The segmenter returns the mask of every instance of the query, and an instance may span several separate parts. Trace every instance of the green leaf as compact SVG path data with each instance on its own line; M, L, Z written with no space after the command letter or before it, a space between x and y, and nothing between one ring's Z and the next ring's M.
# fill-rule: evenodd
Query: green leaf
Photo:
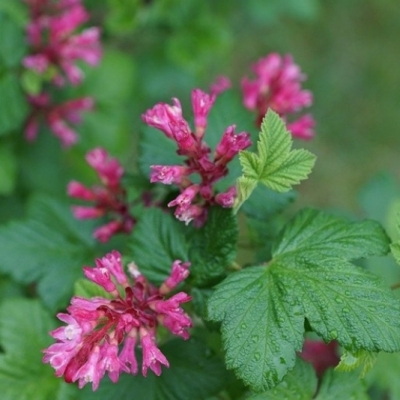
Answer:
M0 304L0 343L4 352L0 356L0 383L2 400L39 400L58 399L59 393L63 391L66 384L61 380L54 377L54 372L49 366L42 363L42 350L50 344L51 339L47 332L55 328L53 321L38 301L22 299L10 299Z
M189 248L185 233L185 226L177 221L174 217L159 209L153 208L149 208L144 212L142 217L137 224L130 238L130 248L132 252L132 258L138 266L140 270L147 278L155 283L160 284L166 279L170 272L173 261L179 259L185 262L189 260Z
M83 222L75 220L70 211L68 206L46 197L37 197L32 201L28 219L17 222L13 221L0 229L0 250L2 257L0 264L0 271L9 274L18 282L23 283L37 282L37 291L43 301L49 309L54 310L66 305L73 291L73 284L82 274L82 266L87 263L93 263L94 241L91 236L91 228Z
M391 251L397 263L400 265L400 242L397 242L390 245Z
M251 195L254 190L257 186L257 182L255 179L249 178L245 176L242 176L237 179L236 190L237 188L237 197L235 201L234 207L234 211L237 212L241 206Z
M113 296L100 286L89 280L84 278L81 278L76 281L74 285L74 295L90 299L94 297L113 298Z
M269 110L261 125L261 131L257 147L258 154L247 151L242 151L239 156L243 171L245 177L253 179L278 192L285 192L291 189L293 185L300 183L300 181L306 179L312 168L315 162L316 157L311 153L305 150L291 150L292 140L290 133L286 129L285 124L277 114Z
M275 192L264 186L258 186L251 194L250 198L243 204L242 211L247 215L256 218L267 220L272 216L284 210L288 205L294 201L296 197L296 193L293 191L282 193Z
M108 400L112 398L121 399L128 399L133 396L135 400L202 400L219 392L225 383L226 371L223 364L203 343L196 339L191 339L185 342L180 339L176 339L167 343L160 348L169 361L171 367L163 369L161 376L157 377L151 373L145 378L139 375L134 377L125 374L120 377L117 385L107 380L102 381L98 390L94 394L89 387L85 387L81 392L80 400Z
M1 11L1 6L0 8L0 64L2 64L9 68L17 66L20 62L26 51L26 46L25 33L22 27L18 24L8 15Z
M345 350L341 358L340 362L335 369L342 372L345 371L351 371L361 366L363 367L362 371L360 376L363 378L368 371L372 368L376 361L378 353L372 353L361 349L354 352L350 350Z
M10 147L4 145L0 147L0 195L8 195L12 193L14 189L16 183L17 173L17 161L13 151Z
M210 209L205 226L200 230L197 231L192 240L189 256L192 265L190 269L195 286L200 285L207 285L221 277L236 257L236 245L238 237L238 229L236 219L233 215L231 210L218 207L214 207Z
M345 219L313 209L304 209L295 216L283 230L273 251L273 257L283 256L287 257L291 256L296 257L301 253L302 256L318 260L322 257L336 257L350 260L373 255L387 255L389 239L380 224L374 221L366 220L359 222L349 222Z
M253 395L248 398L248 400L312 400L317 387L317 379L312 366L298 357L294 369L287 374L282 382L273 389L263 393Z
M274 387L294 365L296 352L302 348L305 319L312 329L327 342L336 339L344 347L353 351L364 349L371 352L400 350L400 320L396 317L400 310L400 304L379 278L346 261L385 250L387 246L387 238L381 234L377 224L365 225L345 223L339 219L306 209L291 221L281 236L281 241L275 248L274 258L266 265L251 267L231 275L217 287L208 304L209 319L222 322L222 335L226 352L226 362L229 369L234 369L239 377L256 392ZM318 217L326 229L332 228L330 235L322 238L314 221ZM317 244L312 247L312 236ZM365 232L360 226L371 231Z
M360 380L356 371L352 372L340 372L330 368L324 375L322 382L315 400L336 400L340 399L357 400L368 400L369 396L367 395L366 388L362 380Z
M400 362L400 353L389 354L387 353L379 353L376 363L374 367L367 376L368 380L386 392L386 398L391 399L400 399L400 382L399 378Z
M18 78L12 74L7 74L0 77L0 135L6 134L14 130L22 128L22 124L28 112L28 108L25 97L23 94L19 84Z

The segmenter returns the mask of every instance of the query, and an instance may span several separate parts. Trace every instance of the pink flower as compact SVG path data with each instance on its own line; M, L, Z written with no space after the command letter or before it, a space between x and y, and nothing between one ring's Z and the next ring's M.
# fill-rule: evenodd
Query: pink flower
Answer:
M41 121L45 122L49 127L55 136L59 138L64 147L69 147L78 141L78 134L70 127L81 122L81 113L93 109L93 99L89 97L80 98L67 101L61 104L52 104L49 95L42 93L35 96L29 96L28 99L32 109L31 113L27 119L25 127L25 136L28 141L32 141L36 138L40 122Z
M236 188L237 187L233 186L226 191L217 195L215 201L223 207L226 208L232 208L237 194Z
M72 206L72 212L77 219L96 218L107 215L111 215L112 220L95 229L94 236L99 242L107 242L114 235L118 233L127 233L131 232L136 222L134 218L130 213L126 192L121 182L124 171L118 160L110 157L106 150L99 147L88 152L86 156L86 160L91 167L94 168L103 186L96 186L89 188L78 182L72 181L68 184L67 191L69 196L86 201L90 201L94 203L92 206Z
M148 334L141 337L141 345L143 350L143 354L142 375L147 377L147 371L149 367L157 376L161 375L161 365L169 366L168 360L166 358L162 353L156 346L152 337Z
M301 117L297 120L293 122L287 124L287 128L291 133L295 137L306 140L313 138L314 134L315 121L311 115L308 114Z
M210 95L206 93L199 89L194 89L192 92L192 100L194 119L194 123L196 130L196 136L202 136L207 125L207 120L208 114L215 101L216 97L215 95Z
M146 278L138 271L136 266L131 268L133 273L133 282L128 278L122 268L121 256L116 250L97 260L95 267L83 267L87 278L106 289L113 299L98 297L90 299L75 297L71 298L71 305L67 308L68 314L58 314L58 318L68 325L49 332L57 341L44 350L43 362L48 363L55 369L57 376L64 376L66 382L77 382L80 388L91 381L93 390L97 389L106 371L113 382L117 382L122 372L137 374L138 368L135 352L138 336L142 349L142 374L146 376L149 368L157 375L161 374L162 365L169 367L169 362L158 348L156 342L156 330L161 323L173 334L187 339L189 335L188 330L192 325L191 318L181 309L181 304L190 301L191 297L182 291L166 300L165 296L172 288L165 285L162 291L148 282ZM165 282L178 283L187 277L189 264L176 260L173 264L171 275Z
M176 184L180 184L188 173L188 168L183 166L170 166L156 165L152 165L151 168L152 170L150 178L150 182L155 183L153 182L158 182L169 185L173 183Z
M269 108L272 109L285 119L290 115L294 113L300 112L303 108L308 107L312 104L312 96L311 92L301 88L301 82L305 80L305 76L301 73L300 69L293 61L292 57L288 55L282 57L276 53L272 53L258 61L251 67L256 77L253 81L245 77L242 80L243 102L246 108L257 111L257 124L261 124L263 118ZM311 123L308 118L306 121L293 125L292 130L289 123L288 128L294 136L301 138L310 138L313 134Z
M43 74L49 71L53 71L53 81L59 85L63 85L66 81L61 73L61 70L72 84L80 84L83 75L81 70L75 62L81 60L93 66L99 63L101 56L101 51L99 39L100 33L98 28L89 28L78 34L74 34L75 30L89 19L89 15L78 0L72 1L61 1L57 3L50 0L26 0L30 11L31 20L27 28L28 40L31 46L32 54L24 58L23 64L27 69L32 69L38 73Z
M335 340L327 344L321 341L315 340L306 339L303 346L302 352L300 353L300 357L306 361L312 364L318 376L321 377L328 368L335 367L339 363L340 359L337 352L338 348L338 344Z
M227 90L232 86L231 82L229 78L225 76L218 76L215 80L210 86L210 90L211 94L216 96L223 92Z
M203 140L209 113L215 101L216 94L208 94L199 89L193 89L192 94L192 105L194 117L194 130L191 129L189 123L183 118L181 105L178 99L173 98L173 105L162 103L156 104L153 108L146 111L142 116L143 121L147 124L162 131L167 137L175 142L177 146L177 154L185 156L184 166L175 165L171 166L163 165L151 165L151 172L150 181L178 185L180 193L177 197L168 203L168 207L176 207L174 214L180 220L187 224L194 220L195 226L201 226L206 221L208 207L222 202L217 199L214 186L216 182L228 174L228 163L242 150L251 145L250 135L245 132L234 134L235 125L229 126L223 134L212 158L210 146ZM232 198L223 202L223 207L233 206ZM199 174L199 179L190 179L192 174ZM227 85L227 81L223 80L222 84ZM233 197L233 191L228 194Z

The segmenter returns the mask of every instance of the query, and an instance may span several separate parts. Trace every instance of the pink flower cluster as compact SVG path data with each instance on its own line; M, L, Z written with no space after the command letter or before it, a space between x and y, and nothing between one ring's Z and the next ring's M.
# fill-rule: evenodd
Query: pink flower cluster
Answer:
M287 121L287 127L294 137L305 139L311 139L314 135L314 131L315 121L311 115L307 114L294 121L288 121L288 116L298 112L311 105L313 100L311 92L301 88L301 82L305 80L305 76L301 72L299 66L294 63L292 57L289 55L282 57L278 54L272 53L261 59L252 66L252 70L256 76L254 80L250 80L246 76L242 80L243 101L246 108L257 111L257 123L259 126L269 107L276 112Z
M54 83L61 86L66 82L61 70L72 84L79 84L82 79L82 72L75 62L81 60L93 66L97 64L101 57L101 50L99 41L100 29L95 27L86 29L78 34L74 33L77 28L89 19L89 15L81 4L80 0L62 0L55 2L51 0L25 0L29 7L31 20L27 28L28 40L31 46L32 54L24 58L23 64L26 68L31 69L40 74L50 73Z
M169 367L168 360L156 345L156 332L159 325L166 327L172 334L188 339L189 335L188 330L192 325L191 318L181 309L181 304L190 301L191 297L184 292L180 292L167 299L164 297L188 276L190 263L183 263L179 260L174 261L170 275L159 288L152 285L139 271L133 262L128 266L133 282L128 278L123 269L121 255L115 250L104 257L96 260L96 267L83 267L85 276L108 292L108 296L91 298L73 297L66 313L60 313L56 316L68 325L53 330L50 334L57 341L44 351L43 363L49 363L54 368L56 377L64 376L67 383L78 381L79 388L92 381L92 389L96 390L106 372L113 383L118 381L120 373L124 372L136 375L138 371L138 365L135 353L135 346L140 345L142 349L142 362L141 373L146 376L149 368L157 375L161 375L161 365Z
M40 122L42 121L49 126L54 135L60 139L63 146L68 147L72 145L76 142L78 137L76 132L71 128L71 124L79 124L81 121L81 112L93 109L93 99L89 97L85 97L67 101L64 103L56 105L52 104L49 94L43 93L42 94L28 97L28 101L31 106L31 112L26 122L25 129L25 136L28 141L32 141L36 138Z
M27 33L31 54L22 59L24 66L42 76L43 80L62 87L66 82L65 76L71 84L77 85L82 81L83 75L76 62L81 60L93 66L99 63L101 56L101 51L99 39L100 30L94 27L84 30L78 34L74 33L77 28L89 19L89 15L81 4L81 0L25 0L29 8L30 14L30 22L27 27ZM40 120L46 123L55 135L59 137L63 146L68 147L74 144L78 138L77 134L69 124L80 124L80 115L82 111L93 109L93 98L84 97L68 101L61 104L54 104L49 94L43 91L39 94L27 96L31 107L31 112L25 124L25 137L31 141L36 138Z
M98 218L107 215L112 216L112 220L94 231L94 237L101 242L106 242L115 234L122 232L130 233L136 221L130 214L129 208L126 197L126 192L121 183L121 179L124 173L124 169L120 164L117 159L111 158L105 150L101 148L95 148L87 153L86 160L91 167L95 170L103 186L96 186L89 188L76 181L71 181L68 186L67 191L68 195L81 200L93 202L93 206L73 206L72 209L75 217L79 219Z
M166 137L176 142L178 148L177 153L186 157L183 165L151 165L151 182L158 182L169 185L174 184L178 186L181 192L178 197L169 203L169 207L176 206L175 213L176 217L187 224L192 220L199 226L206 220L208 206L216 204L229 208L233 206L236 193L235 187L231 187L223 193L215 194L213 185L228 173L227 165L237 153L251 145L250 134L243 132L235 135L235 125L229 126L225 131L211 158L210 157L211 149L203 140L209 112L214 103L216 96L208 94L199 89L193 89L192 94L192 104L194 116L194 130L191 129L188 123L182 116L182 108L178 99L173 98L173 105L160 103L145 112L142 117L145 123L162 131ZM195 173L200 177L200 183L194 183L189 176Z

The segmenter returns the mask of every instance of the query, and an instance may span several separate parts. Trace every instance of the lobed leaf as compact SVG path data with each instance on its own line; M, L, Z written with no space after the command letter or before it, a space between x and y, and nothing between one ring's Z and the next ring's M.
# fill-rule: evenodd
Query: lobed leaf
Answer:
M387 255L389 239L380 224L371 220L365 220L361 222L349 222L342 218L316 210L310 209L304 209L297 214L287 225L283 230L273 249L273 257L281 257L296 256L300 254L309 258L316 259L323 257L337 257L350 260L373 255Z
M392 352L400 350L400 322L397 316L400 310L400 303L378 277L377 277L345 260L387 251L388 239L378 224L370 222L351 224L335 217L306 209L293 219L282 233L279 244L275 247L274 258L266 265L250 267L231 275L216 288L208 303L208 319L222 322L222 335L226 352L226 363L229 369L234 369L238 376L255 391L270 389L279 383L294 365L296 353L302 347L305 322L327 342L335 339L344 347L353 351L361 349L371 352L386 351Z
M269 110L261 125L261 131L257 145L257 153L246 151L242 151L239 156L243 171L243 176L257 181L263 184L269 188L278 192L284 192L290 190L292 186L307 178L315 162L316 157L311 153L303 149L291 150L292 140L290 133L286 129L285 124L278 115L271 110Z

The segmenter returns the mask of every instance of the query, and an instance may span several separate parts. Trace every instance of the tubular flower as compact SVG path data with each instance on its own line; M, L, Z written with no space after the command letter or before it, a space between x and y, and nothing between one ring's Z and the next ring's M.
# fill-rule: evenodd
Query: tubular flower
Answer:
M66 313L61 313L56 316L67 325L49 332L56 342L44 350L43 363L49 363L54 368L56 377L63 377L67 383L78 381L78 385L81 389L85 384L91 382L93 391L97 389L101 380L106 372L113 383L118 381L120 373L124 372L136 375L139 370L134 348L139 345L142 349L142 374L146 376L149 368L157 375L161 374L162 365L169 367L169 362L157 346L156 337L157 326L163 325L173 334L188 340L189 335L188 330L192 325L191 318L181 309L181 304L190 301L191 297L181 291L168 299L164 297L188 276L189 262L183 263L179 260L174 261L171 275L159 289L148 282L133 263L128 266L133 278L128 278L123 269L121 256L117 251L113 251L102 258L96 260L96 267L83 267L85 276L108 292L108 298L98 297L90 299L73 297Z
M101 242L107 242L113 235L122 232L129 233L137 221L130 215L126 192L121 183L121 179L124 173L124 169L120 164L117 159L111 158L105 150L101 148L97 148L88 152L86 156L87 162L96 172L103 186L96 186L89 188L82 184L76 181L71 181L68 185L67 192L69 196L82 200L95 203L91 206L73 206L72 211L77 219L98 218L107 215L111 216L112 220L94 231L94 237Z
M64 147L69 147L78 141L78 136L74 129L70 126L81 123L81 113L93 109L94 103L92 97L86 97L70 100L64 103L55 105L51 103L50 95L43 93L35 96L29 96L28 100L31 106L31 112L27 119L25 126L25 138L29 141L35 141L41 121L47 125L55 136L59 138Z
M246 108L257 112L257 125L260 125L269 107L286 120L288 120L288 116L300 112L303 108L311 106L313 100L311 92L301 88L301 82L306 79L305 75L301 73L299 66L294 63L290 55L281 56L275 53L272 53L261 59L251 66L256 78L252 81L245 76L242 80L243 102ZM311 139L314 135L314 130L315 122L311 115L308 114L294 121L288 121L287 127L294 137L305 139Z
M234 198L236 194L234 188L229 188L224 196L215 193L213 185L228 173L228 164L238 153L251 145L250 135L245 132L235 134L235 125L229 126L224 133L212 157L210 148L203 139L207 125L207 118L216 98L215 93L224 89L218 88L210 95L197 88L192 91L192 104L194 116L194 131L190 128L189 123L183 118L181 105L178 99L174 98L172 104L159 103L145 112L142 116L143 121L148 125L162 131L164 135L176 143L178 154L186 157L183 165L151 165L150 181L166 184L173 184L179 186L180 192L177 198L168 203L168 207L176 207L175 212L176 217L187 224L193 220L197 226L203 225L207 217L207 210L210 205L218 204L224 207L232 207ZM193 173L200 176L200 183L195 183L189 178ZM222 84L227 86L227 81Z
M52 78L53 82L59 85L64 85L65 81L64 75L73 84L79 84L82 79L82 72L75 62L81 60L93 66L99 63L101 56L101 51L99 39L100 31L97 27L88 28L79 33L74 33L77 28L89 19L89 15L81 4L80 0L63 0L56 2L49 0L24 0L28 5L31 19L27 29L28 40L31 46L31 54L23 59L23 64L26 68L31 69L40 74L49 74Z

